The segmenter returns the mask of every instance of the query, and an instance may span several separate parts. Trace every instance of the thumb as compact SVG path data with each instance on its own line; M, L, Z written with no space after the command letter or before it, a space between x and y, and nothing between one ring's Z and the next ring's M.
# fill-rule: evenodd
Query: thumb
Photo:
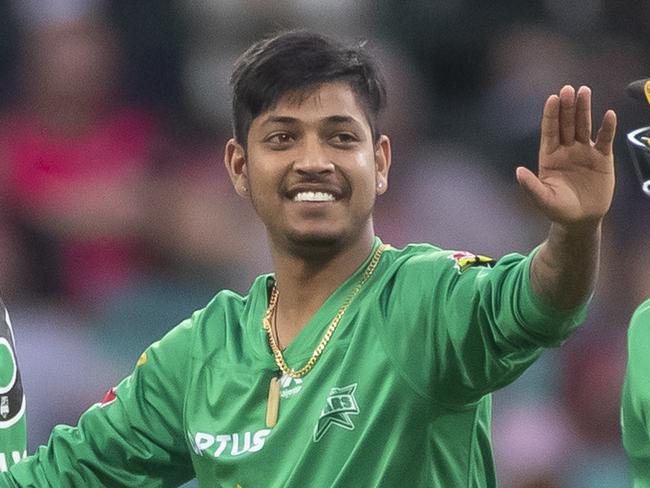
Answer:
M546 207L546 202L548 198L550 190L544 185L534 173L527 168L521 166L516 169L516 175L517 181L538 208L542 209Z

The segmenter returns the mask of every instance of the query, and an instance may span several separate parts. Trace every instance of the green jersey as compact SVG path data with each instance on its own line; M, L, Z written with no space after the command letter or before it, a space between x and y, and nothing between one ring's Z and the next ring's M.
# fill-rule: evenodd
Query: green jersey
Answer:
M0 300L0 472L7 471L8 467L20 461L26 454L26 435L25 402L21 380L20 372L18 368L11 324L8 313L2 302Z
M481 258L421 244L385 251L376 269L347 310L314 368L300 380L280 375L261 325L275 277L260 275L244 298L227 290L144 352L133 373L119 384L103 403L92 407L81 417L77 428L58 426L47 445L13 468L1 481L2 486L64 486L68 487L175 486L195 476L202 487L252 488L257 487L483 487L496 485L490 442L491 392L511 382L537 358L542 347L558 345L583 318L584 307L564 314L550 309L534 298L529 281L529 258L510 254L488 268ZM298 368L306 363L342 303L359 282L368 261L331 295L283 353L289 366ZM269 384L272 378L280 378L280 404L278 422L272 429L265 424Z
M628 362L622 398L622 428L623 444L631 463L635 488L650 488L650 357L648 353L650 345L650 299L638 307L632 318L628 333Z

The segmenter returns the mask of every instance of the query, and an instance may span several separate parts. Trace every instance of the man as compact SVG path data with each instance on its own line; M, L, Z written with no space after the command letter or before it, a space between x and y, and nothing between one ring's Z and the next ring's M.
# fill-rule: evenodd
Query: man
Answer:
M650 414L650 355L648 349L650 342L650 300L647 300L637 308L632 318L628 332L628 360L622 399L622 433L624 447L630 460L635 488L650 488L650 423L648 418Z
M12 329L8 312L0 299L0 472L4 472L11 466L21 460L26 454L26 435L25 402L20 373L16 359Z
M484 257L446 251L422 243L398 250L383 244L374 234L372 212L376 197L386 191L391 160L390 140L376 128L385 90L374 64L364 52L309 33L284 33L253 45L238 62L233 77L234 138L227 143L224 160L237 193L249 199L266 227L275 273L258 277L245 298L227 290L144 352L132 374L80 418L78 428L56 427L48 445L1 477L1 486L174 486L195 476L202 486L255 487L496 486L490 446L490 392L512 381L539 356L542 347L558 345L581 321L596 278L602 219L610 205L614 183L612 145L616 122L614 112L608 111L594 143L591 139L590 89L565 87L547 100L544 110L538 177L524 167L517 170L518 181L552 222L547 240L529 256L509 255L495 263Z

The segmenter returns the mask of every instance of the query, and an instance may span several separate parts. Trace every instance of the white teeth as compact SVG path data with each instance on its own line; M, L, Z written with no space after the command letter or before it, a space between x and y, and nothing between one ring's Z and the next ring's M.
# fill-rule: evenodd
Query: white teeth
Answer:
M327 193L323 192L303 191L305 192L300 192L294 196L293 201L299 201L297 202L306 201L317 202L334 201L335 199L334 195Z

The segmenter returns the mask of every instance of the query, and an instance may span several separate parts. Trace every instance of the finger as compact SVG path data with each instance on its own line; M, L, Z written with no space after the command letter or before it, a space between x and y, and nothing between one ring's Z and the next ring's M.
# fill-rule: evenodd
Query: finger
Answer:
M573 87L569 85L565 85L560 91L560 114L559 118L560 130L560 144L569 145L573 143L575 139L575 91Z
M550 190L546 187L532 171L524 167L518 167L516 170L516 177L520 185L521 185L528 195L538 207L543 209L548 198Z
M559 126L559 99L557 95L551 95L546 101L543 112L541 127L541 136L540 149L546 153L550 153L556 150L560 143Z
M615 136L617 121L616 113L612 110L608 110L604 115L602 124L598 132L594 146L598 151L607 156L613 153L613 141Z
M590 142L591 138L592 125L591 124L591 90L586 86L581 86L577 92L576 103L575 128L575 137L576 141L584 143Z

